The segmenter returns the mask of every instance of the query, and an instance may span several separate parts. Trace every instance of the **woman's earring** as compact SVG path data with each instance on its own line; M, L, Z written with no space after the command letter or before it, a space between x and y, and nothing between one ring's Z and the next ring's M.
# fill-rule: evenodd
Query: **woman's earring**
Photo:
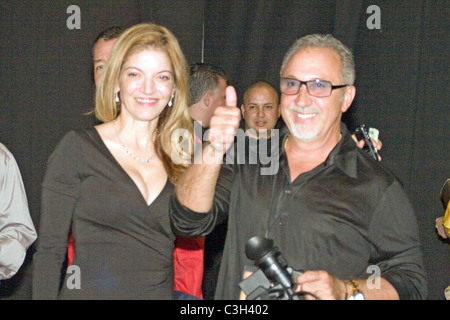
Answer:
M168 107L172 107L172 101L174 97L174 94L172 94L170 99L168 103Z
M119 95L117 91L115 94L115 102L118 103L120 102Z

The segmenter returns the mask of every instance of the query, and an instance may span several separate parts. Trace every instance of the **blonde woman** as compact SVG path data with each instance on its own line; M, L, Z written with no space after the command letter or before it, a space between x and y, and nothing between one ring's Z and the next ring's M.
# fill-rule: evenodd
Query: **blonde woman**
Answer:
M168 203L177 179L184 171L191 156L191 150L178 140L188 141L188 146L192 146L192 121L188 111L188 66L177 40L170 31L161 26L150 24L139 24L127 30L119 37L112 51L96 92L95 114L102 123L94 128L78 132L71 132L64 137L50 158L43 185L41 220L41 238L34 258L35 262L33 273L33 299L173 299L173 254L175 237L171 231L168 213ZM60 288L61 271L66 253L68 233L72 230L77 251L71 269L66 275ZM172 139L175 132L187 133L179 139Z

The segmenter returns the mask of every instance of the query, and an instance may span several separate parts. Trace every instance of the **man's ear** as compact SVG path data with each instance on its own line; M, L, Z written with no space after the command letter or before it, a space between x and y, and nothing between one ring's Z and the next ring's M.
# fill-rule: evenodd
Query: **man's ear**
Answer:
M356 93L356 89L355 86L347 86L345 89L344 99L343 100L341 110L343 113L347 111L351 105L354 99Z
M210 104L211 100L211 95L209 91L207 91L202 98L203 103L207 108Z
M241 110L242 118L244 119L245 108L243 103L241 106Z

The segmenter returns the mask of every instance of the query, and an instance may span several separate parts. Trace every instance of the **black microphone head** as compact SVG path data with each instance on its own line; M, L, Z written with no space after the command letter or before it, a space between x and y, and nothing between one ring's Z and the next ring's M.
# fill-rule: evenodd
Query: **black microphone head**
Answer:
M248 258L255 261L255 265L261 269L268 279L275 283L280 283L285 288L291 288L292 284L292 280L290 274L285 268L285 262L277 248L273 246L274 240L257 236L256 236L249 239L245 247L245 252ZM282 261L283 265L280 264Z
M245 252L248 258L252 260L257 260L259 259L270 250L273 248L273 241L272 239L264 238L259 236L255 236L251 238L250 238L247 243L245 247Z

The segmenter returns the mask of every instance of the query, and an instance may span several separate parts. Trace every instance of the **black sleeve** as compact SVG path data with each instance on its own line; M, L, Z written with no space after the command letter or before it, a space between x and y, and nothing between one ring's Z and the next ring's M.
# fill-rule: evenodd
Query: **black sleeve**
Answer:
M378 206L372 220L369 236L374 247L371 259L380 268L381 276L391 283L398 292L400 299L425 299L427 294L426 274L424 270L415 212L404 190L398 181L394 181L381 198Z
M201 213L193 211L183 205L178 199L175 194L172 196L169 209L171 221L171 226L174 233L179 236L190 237L195 237L207 235L213 230L215 226L221 223L227 218L229 206L229 202L232 178L233 178L233 167L230 165L222 165L218 180L216 186L212 209L207 213Z
M33 259L33 299L57 299L62 275L62 269L66 256L67 251L68 235L70 231L73 210L79 195L81 180L79 172L82 159L81 149L76 133L70 132L62 139L49 159L43 183L39 237L37 250Z

